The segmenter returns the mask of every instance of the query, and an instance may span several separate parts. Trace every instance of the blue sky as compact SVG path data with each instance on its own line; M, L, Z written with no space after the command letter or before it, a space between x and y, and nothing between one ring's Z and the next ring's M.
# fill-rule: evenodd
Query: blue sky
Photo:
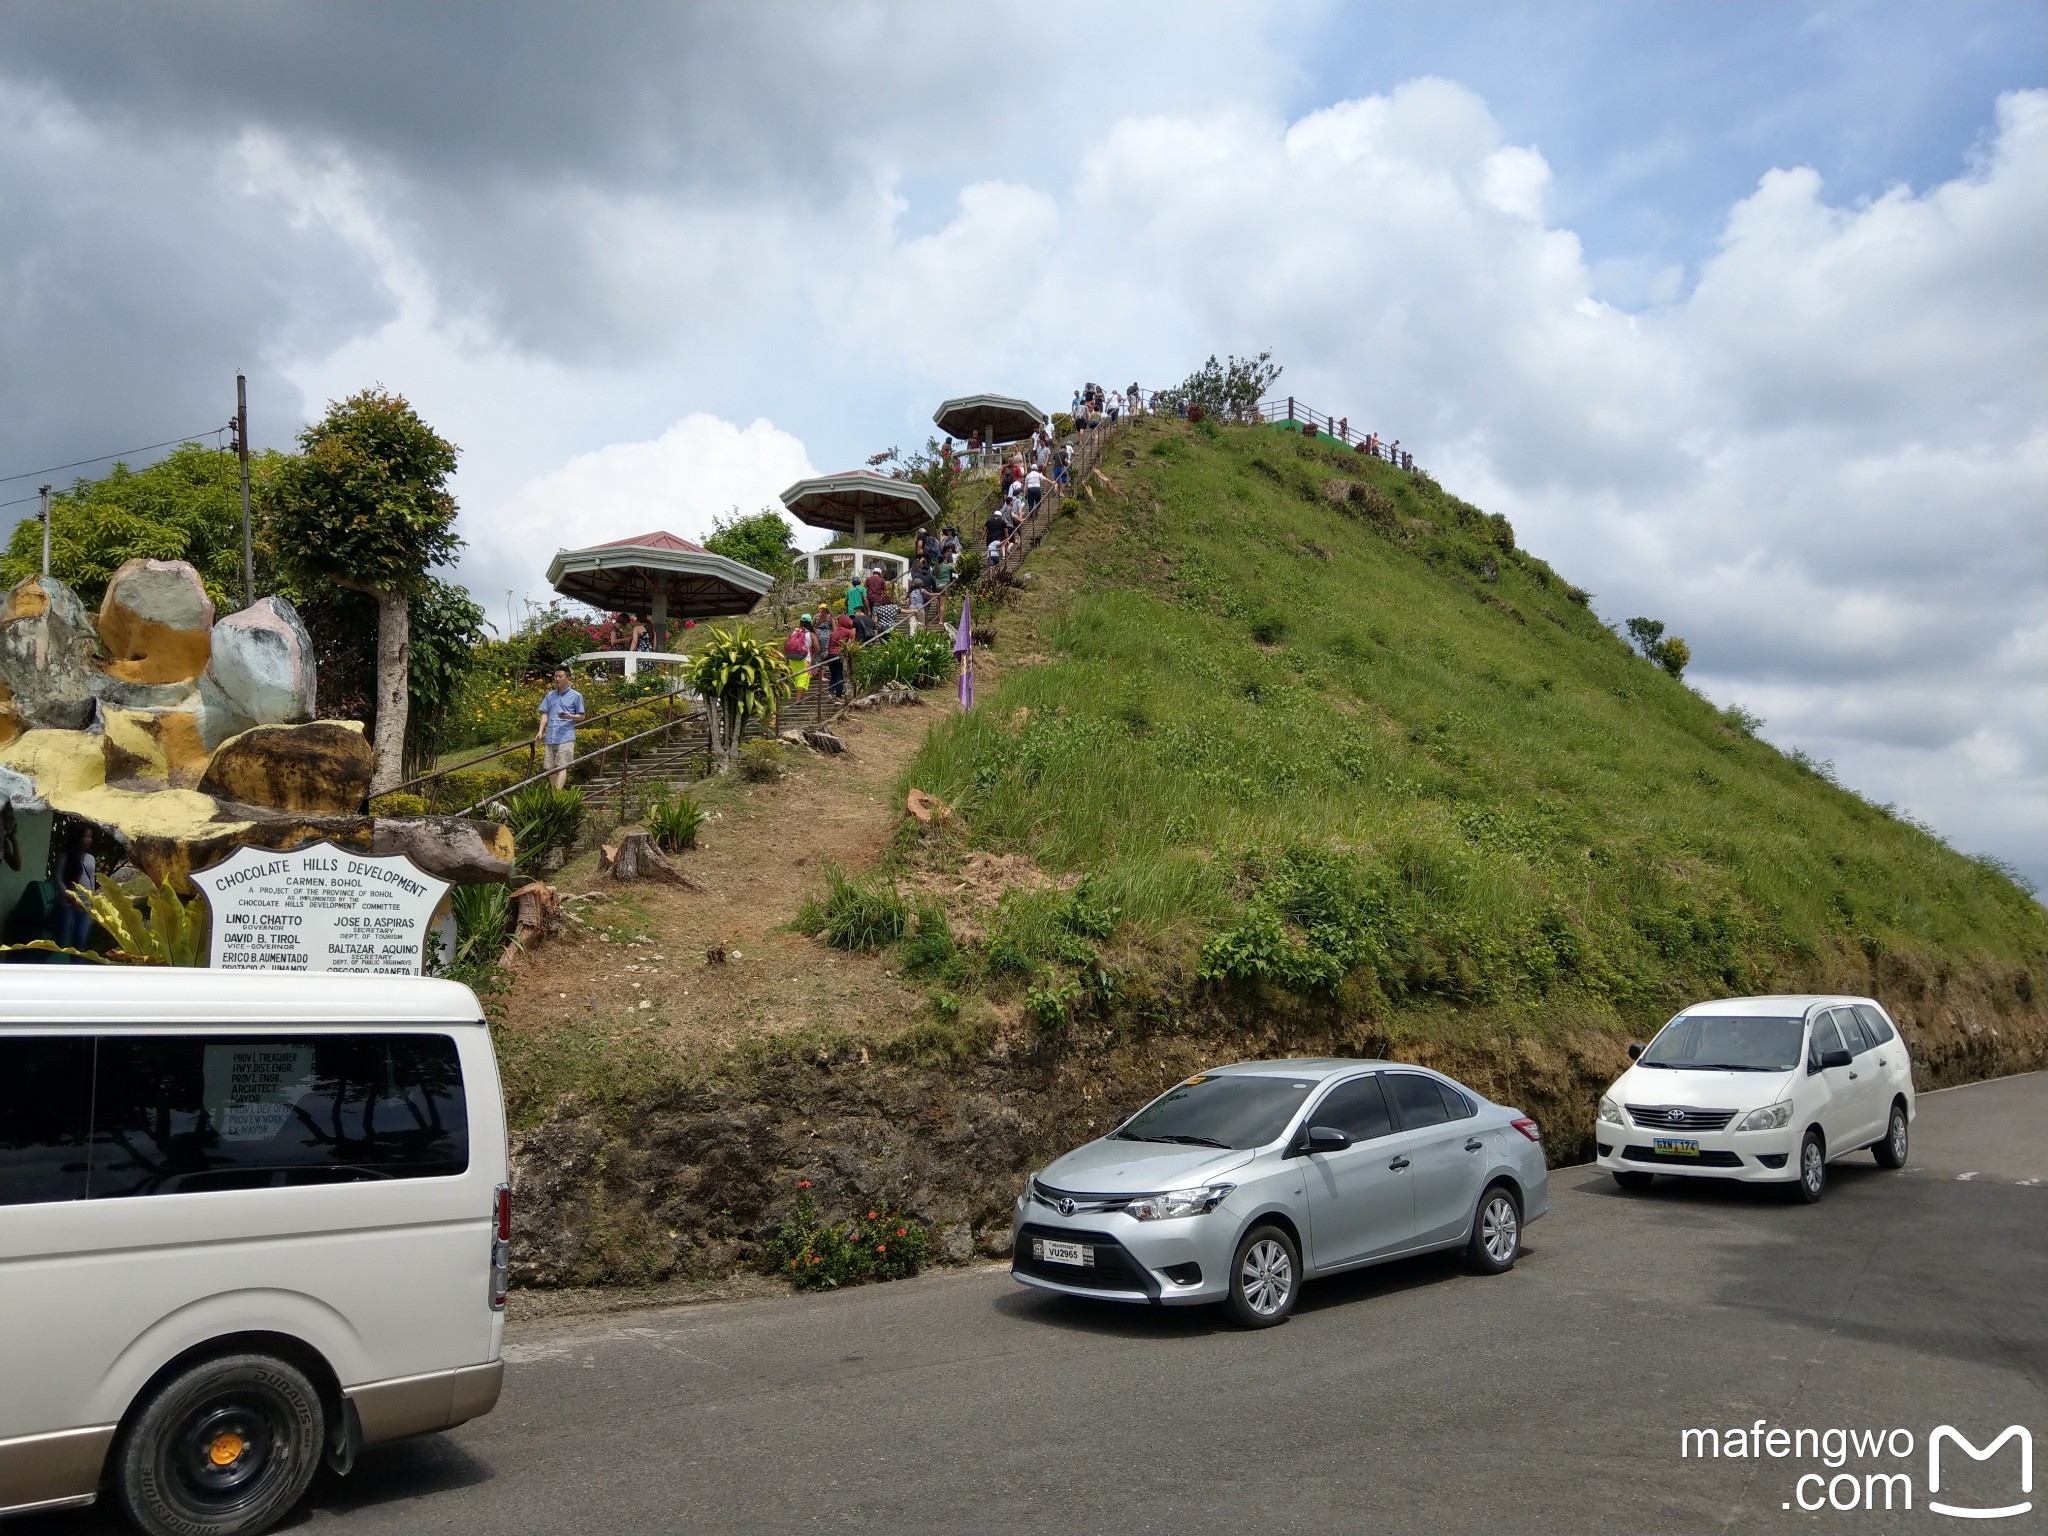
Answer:
M1838 201L1872 196L1900 180L1918 188L1951 177L1992 124L1992 103L2001 92L2048 82L2048 7L2028 0L1800 5L1774 0L1721 0L1717 3L1488 3L1484 0L1443 0L1429 4L1329 5L1309 24L1288 16L1272 30L1299 70L1287 96L1293 114L1345 97L1379 93L1421 73L1458 80L1483 96L1511 141L1540 149L1557 174L1558 220L1578 232L1618 303L1643 302L1642 280L1672 264L1694 271L1718 238L1727 210L1772 166L1812 165Z

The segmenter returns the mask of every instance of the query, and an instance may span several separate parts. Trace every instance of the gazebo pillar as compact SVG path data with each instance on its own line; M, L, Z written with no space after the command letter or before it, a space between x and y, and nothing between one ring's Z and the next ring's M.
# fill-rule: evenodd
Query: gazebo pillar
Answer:
M856 509L853 515L853 538L854 542L853 571L856 581L864 574L864 566L863 551L865 543L865 523L864 512Z
M655 650L667 651L668 594L664 583L655 582L652 589L651 620Z

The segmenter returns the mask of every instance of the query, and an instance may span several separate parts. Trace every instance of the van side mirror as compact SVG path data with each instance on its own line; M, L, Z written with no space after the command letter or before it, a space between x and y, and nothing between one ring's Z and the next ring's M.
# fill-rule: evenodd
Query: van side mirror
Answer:
M1631 1042L1627 1048L1627 1054L1632 1061L1640 1058L1644 1049L1643 1043Z
M1821 1069L1846 1068L1853 1064L1853 1054L1846 1049L1838 1048L1822 1052L1820 1063Z
M1308 1132L1308 1149L1310 1153L1340 1151L1353 1145L1353 1140L1347 1132L1335 1127L1319 1125L1310 1128Z

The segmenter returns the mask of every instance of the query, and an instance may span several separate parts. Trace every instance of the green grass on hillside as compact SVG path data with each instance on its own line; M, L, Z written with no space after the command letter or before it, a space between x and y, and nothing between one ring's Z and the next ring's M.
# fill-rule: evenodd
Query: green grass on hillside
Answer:
M1365 1015L1424 1002L1600 1001L1636 1016L1696 995L1783 985L1844 954L1899 960L1936 974L1990 960L2030 999L2048 946L2043 909L2006 877L1764 742L1628 649L1567 582L1515 547L1511 528L1434 485L1328 443L1274 430L1146 420L1119 435L1104 467L1111 480L1034 555L1035 591L1005 623L1005 651L1023 650L1022 625L1049 661L1011 670L972 713L935 730L904 779L956 804L974 845L1027 853L1050 873L1088 872L1126 950L1153 951L1224 993L1263 988L1335 998ZM1116 978L1063 916L1060 895L1011 899L983 957L983 979L1013 973L1046 1019L1116 993Z

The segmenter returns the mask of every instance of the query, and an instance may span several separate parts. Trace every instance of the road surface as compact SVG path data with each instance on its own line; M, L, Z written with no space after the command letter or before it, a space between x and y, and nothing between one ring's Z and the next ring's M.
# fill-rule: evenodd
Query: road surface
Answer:
M2048 1530L2048 1072L1923 1096L1907 1172L1885 1174L1865 1155L1834 1167L1826 1201L1809 1208L1760 1189L1663 1181L1649 1194L1624 1194L1589 1167L1552 1173L1552 1210L1511 1275L1476 1278L1451 1259L1416 1260L1311 1286L1286 1327L1241 1333L1216 1315L1076 1304L1018 1288L999 1268L958 1271L840 1294L694 1306L513 1327L505 1396L496 1414L450 1433L368 1454L349 1480L322 1478L290 1529L350 1536L395 1533L874 1531L881 1532L1591 1531L1956 1530L1957 1522L1927 1511L1927 1436L1946 1422L1982 1446L2011 1423L2029 1428L2041 1464L2031 1513L1974 1528ZM1849 1459L1681 1455L1684 1429L1750 1427L1905 1431L1910 1452ZM2001 1506L2018 1498L2015 1447L1980 1465L1951 1453L1937 1499ZM78 1536L117 1529L109 1513L84 1511L21 1522L20 1536ZM1842 1512L1824 1500L1903 1494L1870 1473L1908 1475L1913 1512Z

